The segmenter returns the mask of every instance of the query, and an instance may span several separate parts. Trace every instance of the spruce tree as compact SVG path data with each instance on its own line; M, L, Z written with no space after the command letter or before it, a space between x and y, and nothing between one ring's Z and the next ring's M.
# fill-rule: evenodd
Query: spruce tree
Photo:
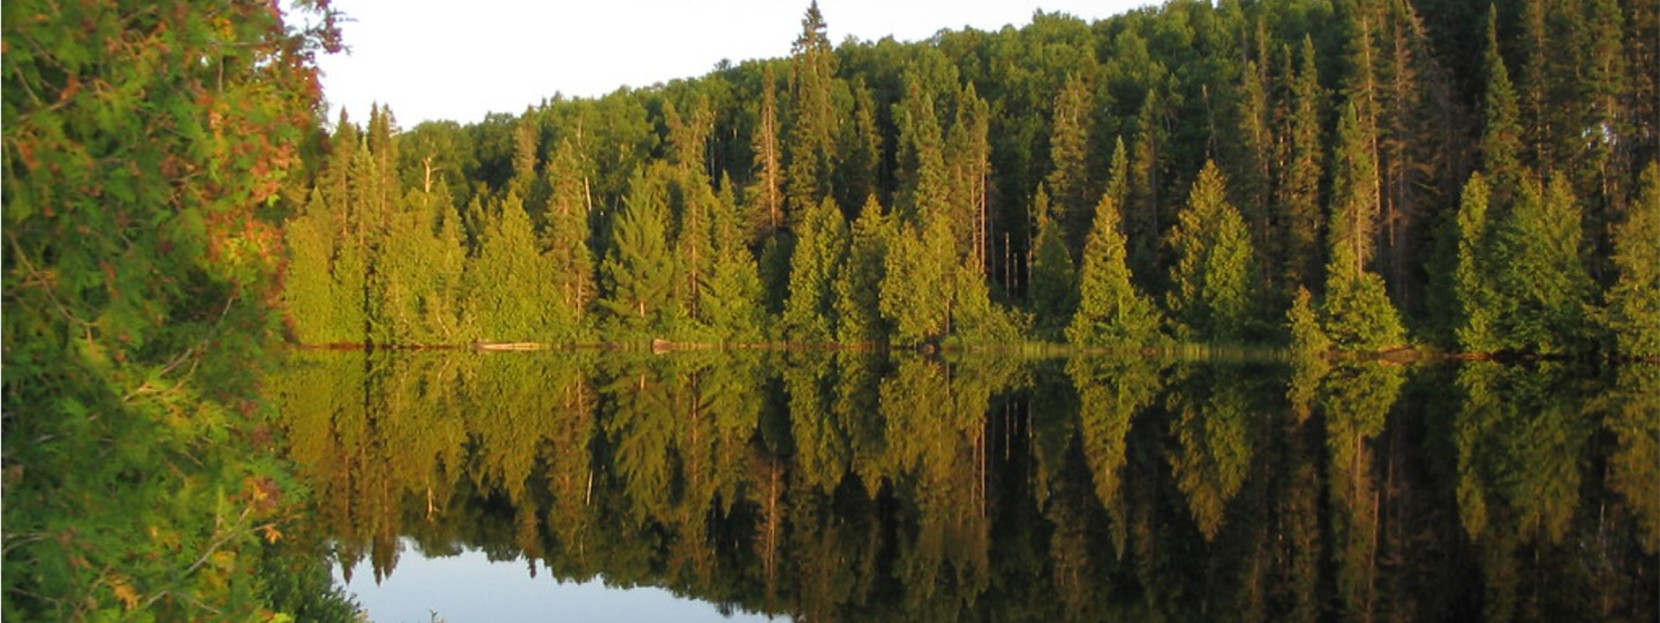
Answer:
M1132 272L1153 283L1154 273L1161 268L1160 243L1169 224L1169 217L1161 214L1165 141L1167 137L1162 99L1158 89L1149 89L1136 120L1136 137L1129 164L1130 199L1124 208L1127 236L1130 243L1130 264Z
M884 318L894 325L894 343L901 345L913 345L938 341L950 333L955 277L955 260L948 223L940 219L928 219L926 228L920 231L913 225L902 225L902 230L890 249L885 262L885 273L880 292L879 308Z
M1044 181L1050 193L1052 215L1066 236L1069 253L1081 246L1088 227L1090 207L1095 194L1089 175L1089 114L1092 108L1092 98L1087 82L1078 74L1069 74L1060 93L1056 96L1052 110L1050 145L1051 170Z
M883 319L880 306L880 294L885 275L885 262L895 238L895 223L872 194L867 200L859 216L852 225L847 261L835 280L835 308L838 319L836 341L845 344L876 344L882 342L888 334L888 325Z
M1642 174L1638 195L1626 219L1615 231L1613 241L1615 250L1613 261L1619 277L1607 293L1607 326L1614 336L1616 352L1622 355L1648 357L1660 356L1660 164L1651 163Z
M1186 206L1178 215L1169 239L1175 262L1170 275L1172 287L1166 298L1178 338L1187 342L1226 343L1244 338L1254 319L1257 293L1253 284L1254 262L1249 232L1237 210L1226 200L1226 181L1213 162L1207 162L1192 188Z
M1325 332L1338 349L1378 350L1402 344L1406 334L1380 275L1368 269L1374 253L1378 213L1377 167L1371 148L1371 132L1366 130L1355 103L1350 103L1345 109L1339 125L1337 150L1333 160L1337 169L1334 175L1330 224L1330 250L1324 299L1320 309Z
M1096 207L1094 221L1085 245L1080 268L1079 305L1066 331L1067 340L1074 345L1125 347L1155 346L1160 340L1159 331L1162 319L1153 303L1135 288L1128 268L1125 238L1119 230L1120 214L1110 195L1103 195Z
M361 338L353 332L341 330L335 314L338 296L332 274L336 240L335 216L328 212L320 191L314 189L302 212L288 219L285 225L285 240L289 258L284 266L282 299L288 330L297 343L311 345L353 342Z
M1456 334L1460 348L1466 352L1481 353L1496 352L1502 346L1496 331L1497 313L1493 281L1498 267L1491 262L1491 226L1489 216L1490 189L1485 177L1478 172L1474 174L1466 185L1457 218L1458 236L1457 262L1454 277L1454 292L1461 312Z
M714 272L703 297L702 311L710 327L721 340L731 343L752 343L764 339L766 319L762 305L762 285L757 267L747 250L741 247L723 249L715 262Z
M787 202L793 212L810 210L822 199L830 194L830 177L835 164L835 138L837 126L833 97L837 58L830 45L822 15L815 0L812 1L802 20L802 32L792 46L790 81L791 91L788 141L786 145L787 161Z
M753 227L758 239L764 239L786 224L783 188L784 178L782 166L783 158L777 109L776 83L771 64L766 64L763 69L762 92L752 142L754 182L748 193Z
M788 298L785 305L784 326L786 337L790 342L800 344L820 344L829 342L835 336L835 291L833 281L844 263L848 247L847 224L833 199L828 198L809 208L802 217L791 263Z
M1581 254L1581 209L1564 175L1556 175L1542 194L1531 185L1523 185L1508 219L1495 234L1495 262L1498 267L1499 326L1504 344L1512 350L1549 354L1570 352L1584 345L1588 336L1584 313L1593 287Z
M1482 137L1483 167L1493 186L1497 207L1505 207L1518 186L1524 183L1525 175L1521 161L1522 143L1522 130L1519 120L1517 97L1499 48L1496 20L1497 14L1495 8L1490 11L1487 32L1487 50L1484 58L1487 74L1487 81L1484 99L1485 124Z
M675 268L669 246L667 205L663 187L649 178L649 174L636 174L623 210L613 219L610 248L600 270L601 282L606 297L599 302L609 313L616 328L633 334L637 337L668 329L677 317L673 299Z
M547 303L551 308L557 332L572 336L585 326L587 309L597 295L592 254L588 242L590 234L587 185L581 173L576 151L568 140L561 140L545 170L546 184L550 191L542 243L549 258L556 297Z
M553 276L534 233L532 222L517 194L510 190L503 199L492 206L482 240L480 253L467 268L467 312L471 317L478 339L499 342L543 340L550 338L546 305L554 297Z
M1280 226L1284 233L1283 275L1287 285L1312 286L1320 266L1320 234L1324 224L1320 199L1320 182L1323 172L1322 153L1325 148L1320 118L1321 90L1312 39L1305 35L1300 56L1300 67L1290 88L1292 104L1288 126L1289 162L1280 169L1279 200L1281 213Z
M1037 329L1046 337L1059 337L1070 322L1078 303L1077 273L1059 226L1052 214L1051 204L1045 185L1039 185L1033 209L1038 218L1038 236L1033 253L1030 292Z

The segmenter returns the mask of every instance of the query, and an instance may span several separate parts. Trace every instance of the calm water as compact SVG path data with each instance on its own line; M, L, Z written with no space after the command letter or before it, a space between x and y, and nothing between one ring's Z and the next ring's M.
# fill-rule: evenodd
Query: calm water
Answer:
M938 359L814 353L299 353L267 387L278 399L291 451L318 503L303 536L335 543L336 574L379 621L573 620L708 620L786 618L803 621L1338 620L1655 621L1660 614L1660 367L1650 366L1311 364L1094 358L1027 360L1005 356Z

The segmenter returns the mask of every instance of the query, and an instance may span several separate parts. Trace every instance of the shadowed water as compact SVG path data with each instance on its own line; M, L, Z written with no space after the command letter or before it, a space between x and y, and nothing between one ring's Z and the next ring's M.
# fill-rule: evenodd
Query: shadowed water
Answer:
M476 552L517 570L531 593L568 586L657 587L682 598L687 612L748 613L804 620L986 621L1656 620L1660 598L1660 367L1640 365L1592 369L1563 365L1212 362L1126 358L1041 359L765 352L598 353L381 353L300 351L267 386L279 403L291 455L319 503L296 537L334 542L335 565L367 602L411 561ZM474 572L436 584L454 595L484 594Z

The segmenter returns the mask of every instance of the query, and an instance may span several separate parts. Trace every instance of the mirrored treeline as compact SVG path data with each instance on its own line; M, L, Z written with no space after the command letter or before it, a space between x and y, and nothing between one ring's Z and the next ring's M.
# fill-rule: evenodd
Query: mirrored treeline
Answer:
M1648 364L1595 369L1564 364L1504 365L1487 362L1407 366L1368 362L1114 358L929 357L841 352L717 351L644 354L585 351L529 353L299 351L266 386L280 405L293 456L318 500L309 537L330 540L345 574L365 561L379 579L395 573L400 556L443 556L471 548L561 579L659 587L727 608L814 620L1654 620L1660 613L1656 550L1660 535L1660 368Z

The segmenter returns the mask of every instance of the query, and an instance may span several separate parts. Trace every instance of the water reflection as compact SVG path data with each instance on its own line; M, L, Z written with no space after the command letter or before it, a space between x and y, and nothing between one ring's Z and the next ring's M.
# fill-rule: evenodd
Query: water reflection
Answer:
M731 610L788 615L804 620L1470 620L1654 620L1657 613L1656 547L1660 534L1660 376L1651 365L1592 372L1557 364L1404 367L1377 363L1160 361L1142 358L1039 360L753 352L616 353L295 353L293 364L271 380L295 459L320 502L307 535L334 541L343 573L366 559L377 580L396 572L400 537L428 556L471 550L565 580L663 588Z

